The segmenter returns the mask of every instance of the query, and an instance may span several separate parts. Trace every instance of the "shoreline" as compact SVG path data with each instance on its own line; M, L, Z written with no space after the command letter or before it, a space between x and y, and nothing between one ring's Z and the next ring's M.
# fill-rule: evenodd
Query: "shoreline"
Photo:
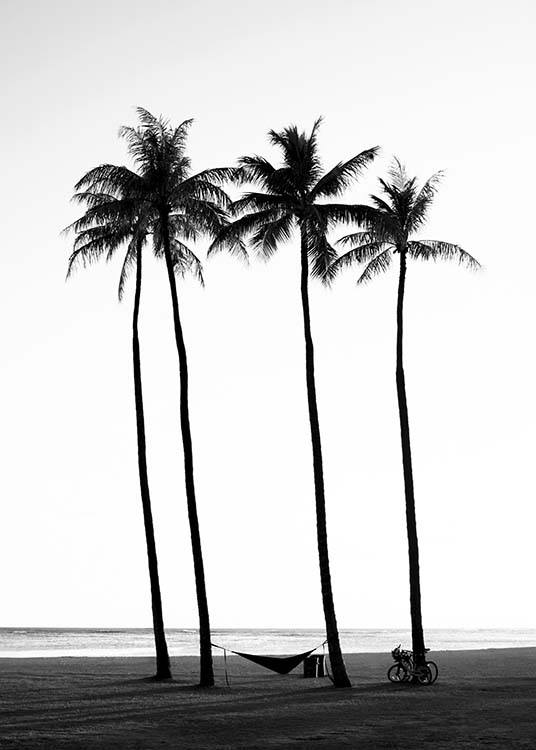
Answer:
M50 655L44 654L29 655L21 654L20 656L14 653L4 654L0 653L0 661L5 660L51 660L74 659L91 659L102 660L117 659L150 660L154 656L150 654L132 654L110 653L109 655L97 654L54 654ZM438 658L442 655L472 653L496 651L536 651L536 646L486 646L478 648L462 648L434 650L429 649L430 659L435 654ZM390 657L390 651L343 651L343 657ZM170 659L194 659L198 657L199 653L179 654L170 653ZM217 649L212 651L214 660L225 658L218 653L221 649ZM227 648L227 658L241 658ZM270 656L287 656L291 653L277 653L265 652ZM327 648L325 654L327 658Z

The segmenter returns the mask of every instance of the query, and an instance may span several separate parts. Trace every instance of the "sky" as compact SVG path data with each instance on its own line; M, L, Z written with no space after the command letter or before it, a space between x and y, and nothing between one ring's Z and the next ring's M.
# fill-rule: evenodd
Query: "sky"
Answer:
M306 130L322 114L319 144L325 168L377 144L382 154L345 201L366 201L396 154L420 180L443 168L444 178L422 237L456 242L480 260L484 270L475 274L451 264L409 265L405 314L405 358L421 558L423 617L425 627L536 627L532 593L534 576L536 373L533 290L536 262L530 226L535 170L535 5L527 0L437 2L273 0L269 3L165 0L50 1L3 0L0 12L2 107L0 327L0 449L2 460L0 519L0 626L151 626L151 615L137 466L131 351L132 282L121 305L116 294L121 258L64 278L72 239L60 233L80 212L70 200L76 180L99 163L130 163L118 127L136 123L136 105L177 122L194 117L188 148L195 170L233 164L240 155L258 153L277 161L266 132L294 123ZM322 627L300 299L298 245L295 237L268 264L253 259L248 267L224 255L206 261L204 290L191 279L177 282L190 368L195 471L210 611L213 627ZM409 592L402 470L395 384L395 270L365 287L356 287L357 270L347 272L329 291L312 283L311 304L325 470L329 541L336 609L340 628L409 627ZM178 413L179 377L165 267L147 255L142 295L141 338L149 465L166 626L195 627L197 617L183 478ZM195 249L206 258L206 240Z

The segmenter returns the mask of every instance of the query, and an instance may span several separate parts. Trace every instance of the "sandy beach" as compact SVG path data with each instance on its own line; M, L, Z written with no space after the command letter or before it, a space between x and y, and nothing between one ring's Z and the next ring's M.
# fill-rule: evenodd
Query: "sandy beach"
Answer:
M389 654L352 654L345 657L354 686L351 690L335 690L327 679L304 679L300 667L284 678L237 657L229 657L231 687L225 686L222 656L215 656L217 687L206 692L196 688L197 662L193 657L173 658L174 680L162 684L149 681L153 660L144 658L45 658L0 660L0 748L97 748L107 750L118 748L242 749L303 747L316 749L345 747L375 750L429 746L440 748L536 748L536 648L444 652L431 655L440 666L440 678L434 686L392 685L386 680L386 671L391 662Z

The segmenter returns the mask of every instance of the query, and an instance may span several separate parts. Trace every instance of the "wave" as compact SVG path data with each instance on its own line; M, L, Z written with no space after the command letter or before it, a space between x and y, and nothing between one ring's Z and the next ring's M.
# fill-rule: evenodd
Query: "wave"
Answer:
M0 628L0 657L49 657L92 656L113 657L152 656L154 652L153 634L151 628ZM230 650L279 655L299 652L322 645L326 635L322 629L281 629L215 628L212 632L213 641ZM501 629L479 628L475 629L428 629L426 633L427 645L432 650L464 650L536 646L536 629ZM372 652L389 652L398 642L409 648L411 643L411 634L409 629L354 629L340 631L342 650L347 653ZM172 656L198 655L199 649L197 629L172 629L166 630L169 650Z

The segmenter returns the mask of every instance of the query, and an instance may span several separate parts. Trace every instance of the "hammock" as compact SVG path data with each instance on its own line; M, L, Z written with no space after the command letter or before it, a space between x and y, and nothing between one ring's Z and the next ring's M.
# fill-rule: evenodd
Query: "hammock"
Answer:
M227 685L229 685L227 670L227 652L233 653L279 674L283 675L287 674L300 664L320 646L317 646L306 652L291 656L285 657L268 656L244 653L232 650L214 643L211 645L224 651L224 657L225 677ZM320 645L324 646L327 640Z
M282 675L287 674L306 659L315 649L312 649L304 653L288 657L279 657L258 655L248 654L240 652L232 651L233 653Z

